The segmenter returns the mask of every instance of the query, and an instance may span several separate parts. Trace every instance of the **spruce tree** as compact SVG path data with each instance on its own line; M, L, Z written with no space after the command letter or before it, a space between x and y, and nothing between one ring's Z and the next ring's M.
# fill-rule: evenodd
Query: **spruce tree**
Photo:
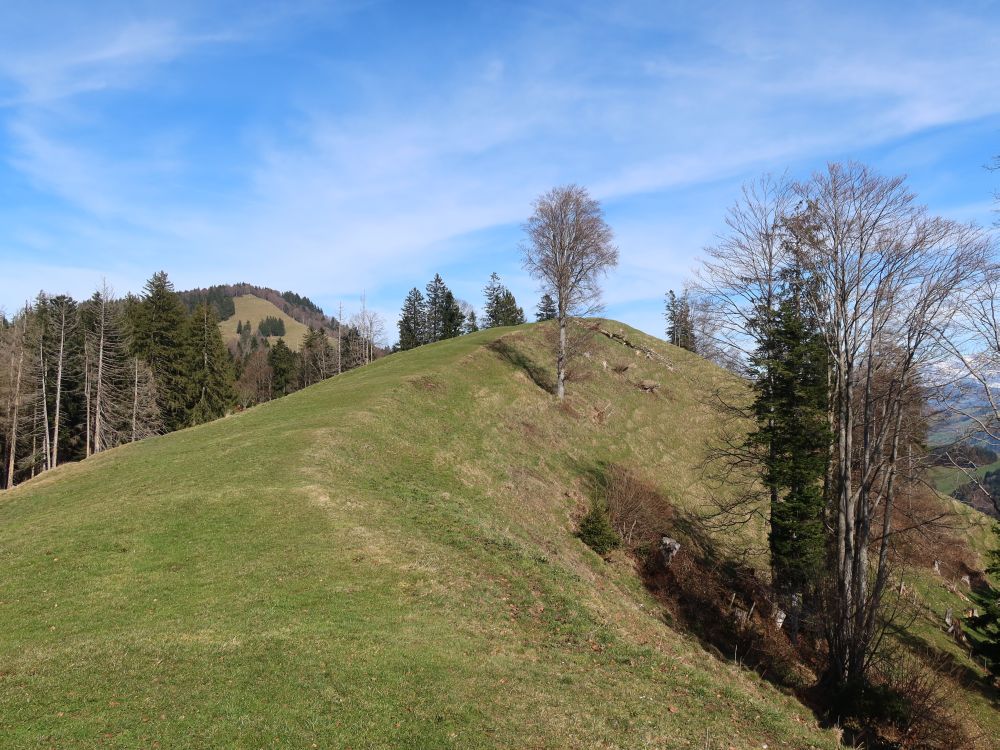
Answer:
M1000 591L991 588L983 594L982 599L984 607L983 613L972 619L970 623L982 633L984 637L977 651L986 658L987 667L992 675L996 678L1000 678ZM989 563L986 570L996 580L1000 580L1000 522L995 522L993 526L996 547L988 553Z
M557 315L556 303L549 293L543 295L536 308L536 321L543 321L555 319Z
M182 302L165 272L161 271L154 274L146 284L141 301L130 309L132 354L143 360L151 369L157 388L157 396L165 430L170 431L178 429L189 423L188 407L189 401L189 390L184 366L187 360L186 323L186 312Z
M188 320L187 331L188 352L187 357L188 401L187 411L189 424L195 425L224 416L227 410L235 401L234 381L235 377L231 356L221 336L215 307L201 302Z
M399 350L408 350L416 347L426 342L427 338L425 329L426 325L427 309L423 295L418 288L414 287L407 295L402 308L399 321Z
M470 307L465 317L465 320L463 326L463 333L465 334L477 332L479 329L475 310Z
M510 290L504 287L498 297L496 308L494 314L497 326L511 326L520 325L526 322L526 320L523 309L517 305L516 299Z
M762 478L769 491L771 523L769 539L774 586L795 607L810 593L821 571L825 549L823 510L825 501L823 483L827 468L831 438L828 421L827 352L817 323L803 304L803 286L806 282L796 270L786 275L781 299L776 309L760 310L754 323L760 345L751 359L751 368L756 372L754 414L758 426L749 439L760 455L763 467Z
M696 351L696 341L689 296L687 292L678 298L672 290L669 290L666 299L667 338L671 344L691 351Z
M487 285L484 289L484 302L482 328L489 328L500 325L496 319L500 297L505 288L501 283L497 272L492 272Z
M426 285L426 338L428 342L434 342L444 338L444 324L446 300L448 290L439 274L435 274L434 278Z
M273 393L276 397L286 395L296 390L298 375L298 359L295 353L285 343L280 337L275 344L267 351L267 361L272 369L273 383Z
M446 288L442 301L441 316L441 339L446 339L456 337L462 334L465 318L458 303L453 294L450 290Z

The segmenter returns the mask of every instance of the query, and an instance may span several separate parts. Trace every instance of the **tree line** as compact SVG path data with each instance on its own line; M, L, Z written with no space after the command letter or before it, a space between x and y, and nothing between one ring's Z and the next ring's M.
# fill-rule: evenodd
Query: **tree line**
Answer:
M146 283L141 294L118 298L106 284L85 301L43 293L10 318L0 317L0 489L10 487L65 462L82 459L116 446L216 419L236 407L245 407L284 395L342 371L368 363L384 352L379 346L383 333L382 319L364 306L346 325L338 325L334 338L324 329L310 329L298 351L292 351L280 337L272 346L266 337L283 334L284 322L276 318L263 321L256 331L248 322L238 324L239 339L228 347L220 332L216 295L188 307L165 273L157 272Z
M488 328L520 325L526 322L525 314L510 289L505 286L497 273L493 271L483 292L484 296L483 313L481 319L477 316L475 308L466 301L457 299L437 273L422 292L417 286L411 289L404 300L398 323L399 338L395 350L403 351L427 344ZM545 293L536 307L536 321L548 320L556 317L555 305L551 296Z

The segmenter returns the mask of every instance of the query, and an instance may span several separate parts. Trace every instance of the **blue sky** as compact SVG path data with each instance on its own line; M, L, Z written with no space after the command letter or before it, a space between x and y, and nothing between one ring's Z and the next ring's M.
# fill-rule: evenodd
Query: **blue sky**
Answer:
M165 268L180 288L243 280L309 295L329 312L354 310L362 290L393 327L404 292L439 272L459 296L478 306L489 272L498 271L527 310L538 300L534 284L519 268L520 227L534 197L555 184L583 183L603 202L621 250L621 265L605 284L609 315L661 334L663 292L680 286L718 230L743 181L766 171L802 176L832 160L859 158L890 174L906 174L923 202L947 217L991 223L1000 176L983 168L1000 149L1000 6L991 2L952 3L388 2L54 2L5 2L0 10L0 305L10 311L41 289L84 297L105 277L119 292L136 291L153 271Z

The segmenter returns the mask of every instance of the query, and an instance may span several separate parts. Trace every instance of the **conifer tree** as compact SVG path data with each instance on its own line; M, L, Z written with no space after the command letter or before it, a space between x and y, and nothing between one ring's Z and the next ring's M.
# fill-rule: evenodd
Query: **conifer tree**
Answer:
M132 353L148 364L156 382L158 399L164 427L168 431L176 430L188 424L189 389L184 366L188 359L188 347L184 337L188 330L185 308L165 272L161 271L154 274L146 284L141 302L135 306L132 324Z
M298 377L297 368L298 370L297 356L285 343L281 337L267 352L267 361L273 372L273 394L279 397L295 391Z
M471 307L466 311L463 326L463 333L465 334L477 332L479 328L475 311Z
M441 340L444 332L446 297L448 290L439 274L435 274L434 278L426 285L426 342L435 342Z
M427 338L425 329L427 313L426 303L422 294L418 288L414 287L407 295L402 308L399 321L399 349L405 351L416 347L426 342Z
M555 319L557 315L556 303L549 293L544 293L536 308L536 321L543 321Z
M490 328L499 325L495 319L495 315L498 309L499 299L505 287L501 284L499 275L495 272L492 272L487 285L484 289L483 328Z
M441 310L441 339L446 339L456 337L462 334L465 317L462 312L458 302L451 291L445 287L445 292L443 296Z
M231 356L222 338L215 309L211 304L199 303L187 323L186 339L188 343L187 361L188 401L186 410L189 424L195 425L221 417L235 401L233 368Z
M495 317L499 326L511 326L520 325L526 322L526 318L523 309L518 305L512 292L505 287L499 297Z
M489 282L484 291L485 300L483 328L518 325L526 322L523 309L519 307L513 294L508 288L501 283L498 274L494 272L490 277Z
M751 368L756 373L754 411L758 427L748 438L759 450L763 467L763 480L769 491L771 520L769 539L774 587L784 596L795 621L803 598L808 596L821 571L825 550L823 511L825 501L823 484L828 464L831 438L828 421L828 365L826 349L817 322L803 305L803 280L798 270L785 274L782 297L776 310L762 309L754 322L760 344L751 359Z
M696 351L696 341L689 296L685 291L679 298L671 289L667 295L666 302L667 336L670 343L676 346L692 351Z
M299 358L301 385L307 387L328 377L335 373L336 361L335 352L324 331L310 328L300 347Z
M986 663L990 672L995 678L1000 676L1000 591L991 589L983 594L984 612L972 619L970 624L977 628L985 636L978 650L986 659ZM1000 579L1000 521L992 524L996 547L988 553L989 563L986 570L996 580Z

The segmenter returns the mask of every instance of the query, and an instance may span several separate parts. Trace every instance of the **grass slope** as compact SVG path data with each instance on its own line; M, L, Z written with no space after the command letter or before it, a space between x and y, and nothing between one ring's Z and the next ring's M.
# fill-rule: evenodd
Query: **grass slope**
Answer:
M0 498L0 747L644 748L831 748L839 746L794 699L703 650L696 641L668 627L624 556L605 563L574 537L575 519L589 505L589 477L608 459L642 468L678 505L695 509L702 501L697 464L714 419L702 400L725 375L696 357L614 324L673 361L673 371L607 338L597 337L574 374L565 408L537 384L550 377L541 325L489 330L390 357L230 418L126 447L54 471ZM663 384L655 395L635 387L645 377Z
M304 337L308 333L308 328L285 313L271 302L252 295L242 295L233 298L236 311L234 315L219 324L224 340L229 341L234 341L238 339L237 326L240 321L250 321L255 331L259 323L267 317L275 317L284 321L286 333L283 337L287 345L293 350L298 350ZM273 343L280 337L272 337L268 340Z
M929 479L936 490L946 495L950 495L961 486L969 482L974 478L982 479L986 473L1000 469L1000 461L984 465L972 470L949 466L938 466L930 468L928 472Z

